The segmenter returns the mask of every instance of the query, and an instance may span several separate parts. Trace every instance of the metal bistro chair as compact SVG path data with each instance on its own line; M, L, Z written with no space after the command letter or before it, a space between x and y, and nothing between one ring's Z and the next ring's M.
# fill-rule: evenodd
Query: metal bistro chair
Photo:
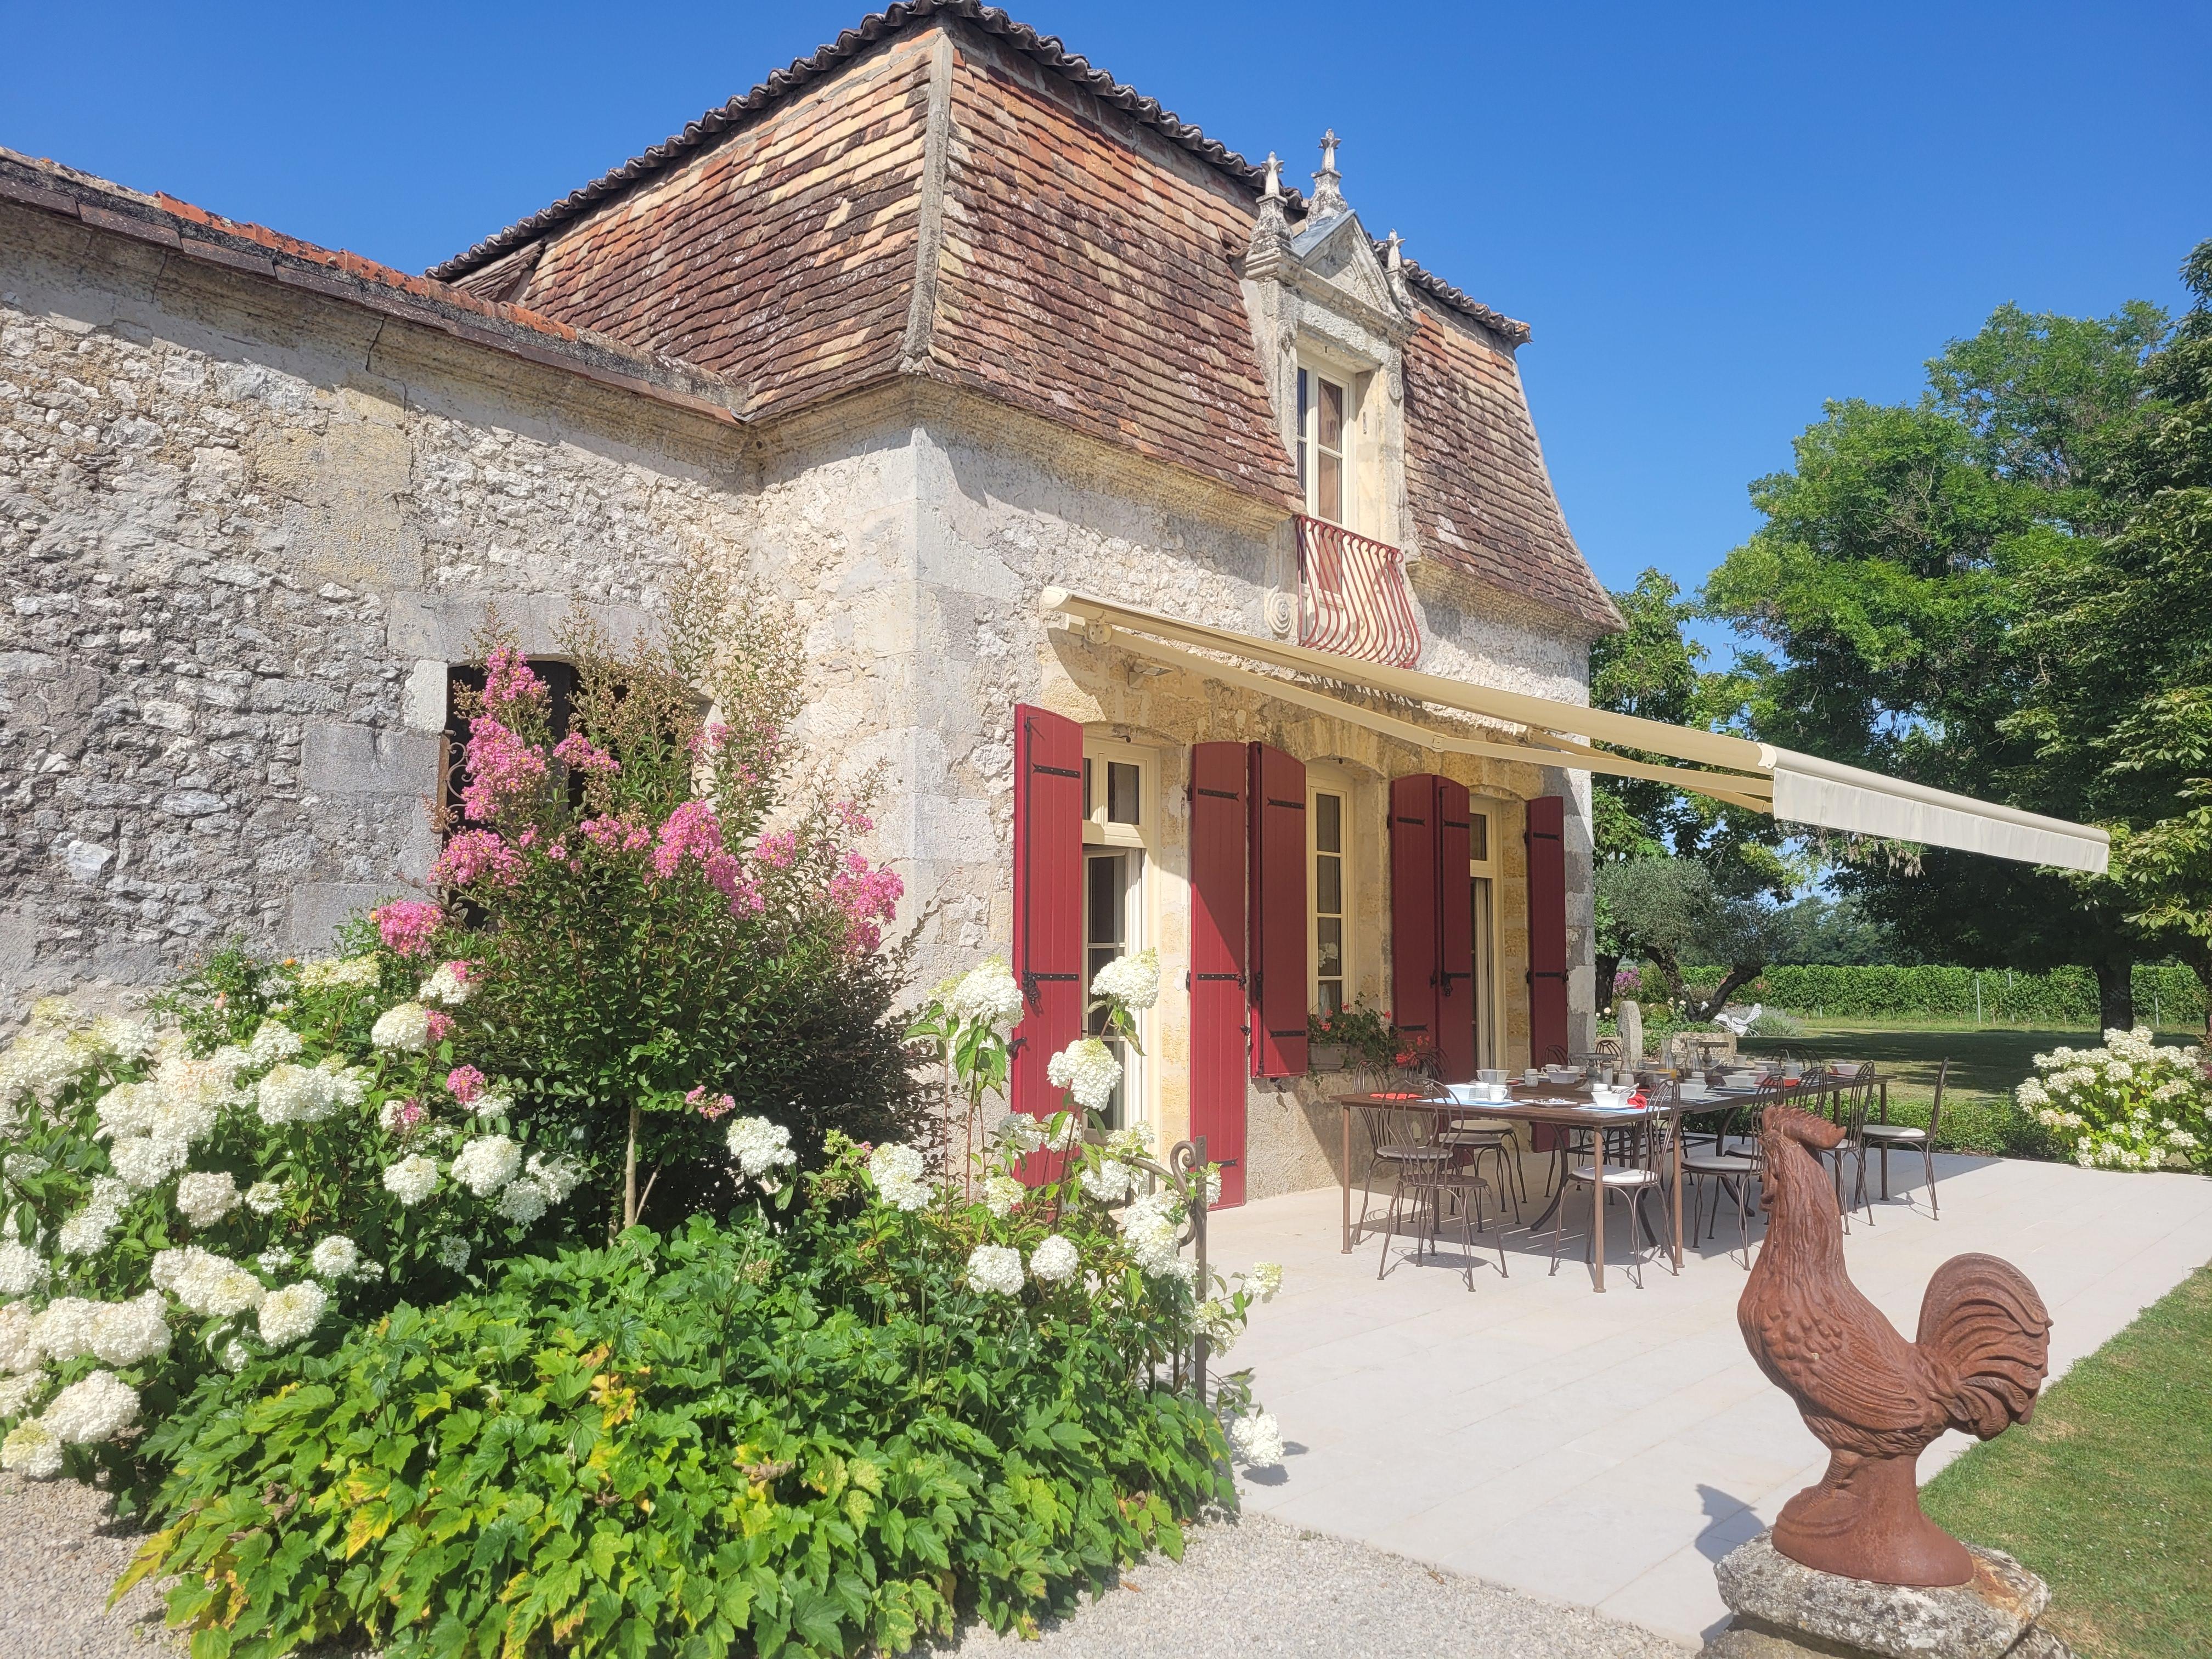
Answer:
M1752 1263L1748 1243L1748 1217L1753 1208L1752 1184L1763 1177L1763 1163L1755 1132L1743 1150L1729 1150L1717 1133L1711 1152L1693 1152L1686 1135L1680 1165L1685 1182L1708 1181L1713 1187L1711 1217L1705 1236L1709 1238L1716 1235L1723 1192L1733 1196L1738 1207L1739 1247L1743 1254L1742 1266L1748 1272ZM1778 1082L1761 1088L1749 1100L1735 1109L1756 1125L1765 1107L1781 1100L1784 1092ZM1698 1200L1692 1185L1691 1223L1693 1237L1697 1229Z
M1455 1196L1459 1203L1468 1290L1474 1291L1474 1235L1481 1231L1481 1199L1490 1186L1471 1169L1458 1165L1459 1148L1443 1143L1438 1134L1442 1115L1422 1104L1377 1104L1371 1108L1381 1120L1375 1128L1380 1162L1394 1172L1395 1181L1377 1271L1378 1281L1386 1275L1397 1224L1403 1212L1414 1238L1416 1263L1420 1260L1424 1234L1434 1253L1447 1195ZM1502 1276L1506 1270L1502 1231L1497 1244Z
M1876 1079L1872 1067L1863 1068L1848 1087L1837 1092L1837 1120L1844 1128L1844 1139L1827 1154L1832 1160L1834 1189L1846 1233L1850 1231L1853 1212L1863 1206L1869 1226L1875 1220L1866 1177L1868 1115ZM1855 1185L1850 1200L1846 1204L1844 1193L1844 1167L1847 1161L1853 1164Z
M1933 1158L1933 1146L1939 1129L1948 1073L1948 1056L1939 1062L1929 1122L1924 1129L1913 1126L1882 1123L1866 1123L1862 1130L1865 1142L1880 1152L1882 1196L1886 1201L1890 1198L1888 1158L1892 1147L1903 1151L1917 1149L1923 1153L1932 1218L1941 1219L1936 1194L1936 1176Z
M1499 1195L1501 1204L1510 1201L1517 1224L1526 1197L1526 1182L1520 1165L1519 1149L1510 1125L1480 1121L1449 1122L1437 1135L1438 1143L1467 1155L1467 1167L1480 1176L1485 1158L1495 1158L1498 1176L1491 1188Z
M1635 1127L1644 1131L1630 1143L1643 1149L1619 1165L1605 1162L1605 1144L1622 1131L1608 1127L1592 1133L1591 1143L1595 1149L1593 1163L1567 1163L1563 1178L1566 1183L1591 1188L1594 1224L1595 1206L1619 1194L1628 1200L1630 1267L1638 1288L1643 1288L1643 1256L1636 1238L1639 1228L1656 1255L1666 1253L1660 1231L1653 1227L1643 1207L1647 1194L1663 1200L1664 1173L1680 1117L1672 1103ZM1563 1190L1558 1202L1552 1247L1551 1273L1555 1275L1565 1225L1567 1194ZM1585 1230L1585 1261L1591 1260L1595 1225Z

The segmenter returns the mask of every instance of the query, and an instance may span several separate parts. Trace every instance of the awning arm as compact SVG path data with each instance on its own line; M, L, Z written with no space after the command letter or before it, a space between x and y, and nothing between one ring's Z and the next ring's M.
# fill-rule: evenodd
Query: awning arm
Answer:
M1656 781L1710 796L1753 811L1771 813L1771 783L1763 779L1653 765L1595 750L1575 750L1461 737L1387 714L1300 684L1199 655L1115 627L1110 632L1113 646L1132 654L1345 720L1423 749L1538 766L1562 766Z
M1334 680L1564 736L1592 739L1705 765L1764 773L1771 751L1747 739L1476 685L1430 673L1363 661L1223 629L1218 629L1049 586L1039 597L1042 610L1153 635L1158 639L1245 657L1299 673Z

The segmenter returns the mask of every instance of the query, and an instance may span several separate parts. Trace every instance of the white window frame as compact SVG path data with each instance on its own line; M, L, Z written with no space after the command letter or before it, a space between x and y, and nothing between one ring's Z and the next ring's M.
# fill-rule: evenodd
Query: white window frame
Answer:
M1088 799L1081 831L1085 860L1082 900L1083 909L1085 1026L1088 1030L1090 933L1089 857L1094 851L1124 849L1138 860L1126 897L1123 926L1125 953L1133 954L1158 943L1156 927L1162 804L1160 751L1106 734L1085 734L1082 757L1095 781L1096 804ZM1123 1100L1126 1122L1149 1124L1157 1121L1157 1077L1146 1057L1156 1050L1156 1007L1136 1013L1138 1040L1143 1053L1124 1051ZM1137 766L1139 823L1133 825L1108 821L1107 764Z
M1470 876L1473 880L1487 882L1490 902L1485 925L1471 918L1475 978L1474 992L1482 1021L1477 1032L1477 1067L1503 1066L1503 991L1498 969L1498 913L1503 870L1499 857L1499 827L1504 817L1507 802L1476 795L1470 798ZM1475 858L1473 824L1478 818L1485 823L1483 858Z
M1362 374L1352 367L1303 350L1297 357L1294 390L1297 408L1297 461L1302 479L1306 514L1359 534L1362 529L1361 442ZM1341 515L1332 520L1319 510L1319 411L1321 402L1317 382L1326 380L1343 392L1344 405L1339 456L1342 489Z
M1307 771L1306 836L1308 1007L1310 1012L1320 1012L1319 892L1318 862L1319 796L1325 794L1339 799L1340 851L1334 854L1341 862L1340 891L1342 939L1341 978L1346 1007L1358 999L1359 987L1358 940L1358 835L1355 808L1356 796L1352 779L1330 767L1309 764Z

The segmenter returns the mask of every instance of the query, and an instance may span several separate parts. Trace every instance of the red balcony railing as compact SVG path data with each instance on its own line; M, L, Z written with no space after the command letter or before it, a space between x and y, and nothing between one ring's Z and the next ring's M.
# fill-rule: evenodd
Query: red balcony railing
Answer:
M1419 660L1422 644L1399 550L1311 517L1298 514L1298 644L1391 665L1410 667Z

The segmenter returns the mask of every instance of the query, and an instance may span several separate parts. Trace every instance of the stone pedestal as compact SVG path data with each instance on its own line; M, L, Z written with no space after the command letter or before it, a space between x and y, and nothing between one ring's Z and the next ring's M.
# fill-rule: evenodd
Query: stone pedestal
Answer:
M1715 1569L1720 1591L1733 1616L1729 1626L1707 1643L1700 1659L2073 1659L2067 1644L2037 1623L2049 1601L2046 1584L2007 1554L1968 1545L1975 1575L1966 1585L1917 1589L1822 1573L1784 1557L1763 1534L1727 1555Z

